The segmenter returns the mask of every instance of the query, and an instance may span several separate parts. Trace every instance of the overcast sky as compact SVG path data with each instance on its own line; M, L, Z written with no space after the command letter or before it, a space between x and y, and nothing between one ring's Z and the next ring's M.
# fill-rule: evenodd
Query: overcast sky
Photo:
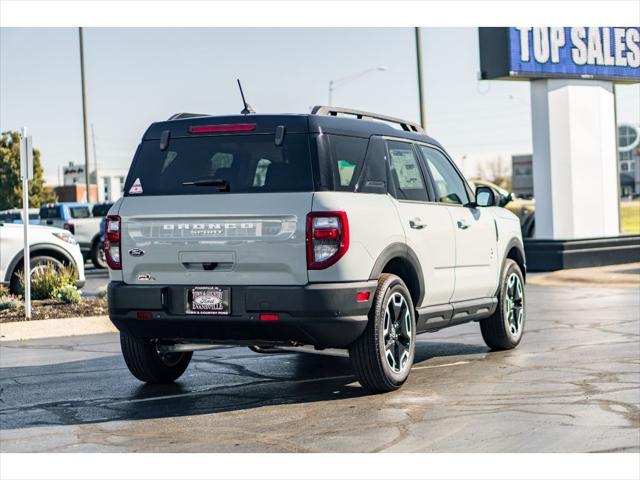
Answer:
M97 156L100 168L118 167L127 168L140 138L148 124L182 111L218 114L238 113L242 107L234 78L241 78L248 100L259 113L306 112L315 104L327 104L328 82L372 67L385 66L386 72L375 71L336 89L333 104L378 112L419 121L413 28L292 29L190 28L85 28L85 50L89 123L94 125ZM477 28L423 28L427 128L430 134L443 143L457 161L463 156L476 157L493 153L531 153L529 82L477 81L479 67ZM59 165L83 160L78 31L72 28L1 28L0 33L0 127L1 131L27 126L41 155L48 182L57 183ZM640 123L640 86L617 86L619 122Z

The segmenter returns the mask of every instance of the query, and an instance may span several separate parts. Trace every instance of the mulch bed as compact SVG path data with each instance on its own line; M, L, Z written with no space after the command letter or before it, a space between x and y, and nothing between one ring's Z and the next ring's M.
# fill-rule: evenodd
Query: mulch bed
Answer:
M106 296L102 298L92 297L83 297L79 304L65 304L57 300L32 300L32 320L40 320L62 318L90 316L104 315L108 314L107 300ZM19 308L0 310L0 323L11 322L24 321L24 307Z

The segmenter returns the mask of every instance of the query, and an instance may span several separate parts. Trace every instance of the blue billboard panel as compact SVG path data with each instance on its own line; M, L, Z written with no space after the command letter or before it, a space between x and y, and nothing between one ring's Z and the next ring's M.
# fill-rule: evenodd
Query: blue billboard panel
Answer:
M508 76L532 78L540 77L605 79L636 82L640 80L640 27L513 27L508 29Z

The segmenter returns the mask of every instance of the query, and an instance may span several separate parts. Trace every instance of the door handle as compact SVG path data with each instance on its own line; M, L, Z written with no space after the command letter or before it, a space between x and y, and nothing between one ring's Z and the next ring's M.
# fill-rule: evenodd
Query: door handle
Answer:
M464 220L458 220L457 223L458 228L463 230L469 228L469 224Z
M413 220L412 218L409 222L410 227L414 229L421 229L427 226L427 224L422 222L420 218L414 218Z

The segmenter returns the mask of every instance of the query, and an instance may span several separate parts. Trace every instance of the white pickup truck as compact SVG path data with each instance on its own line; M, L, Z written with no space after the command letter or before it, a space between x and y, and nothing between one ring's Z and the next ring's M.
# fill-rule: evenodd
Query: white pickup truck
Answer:
M79 245L85 259L90 258L96 268L107 268L100 247L100 223L112 204L97 204L92 206L86 203L78 203L64 202L60 203L43 205L40 209L40 224L64 229L70 231L74 236Z

